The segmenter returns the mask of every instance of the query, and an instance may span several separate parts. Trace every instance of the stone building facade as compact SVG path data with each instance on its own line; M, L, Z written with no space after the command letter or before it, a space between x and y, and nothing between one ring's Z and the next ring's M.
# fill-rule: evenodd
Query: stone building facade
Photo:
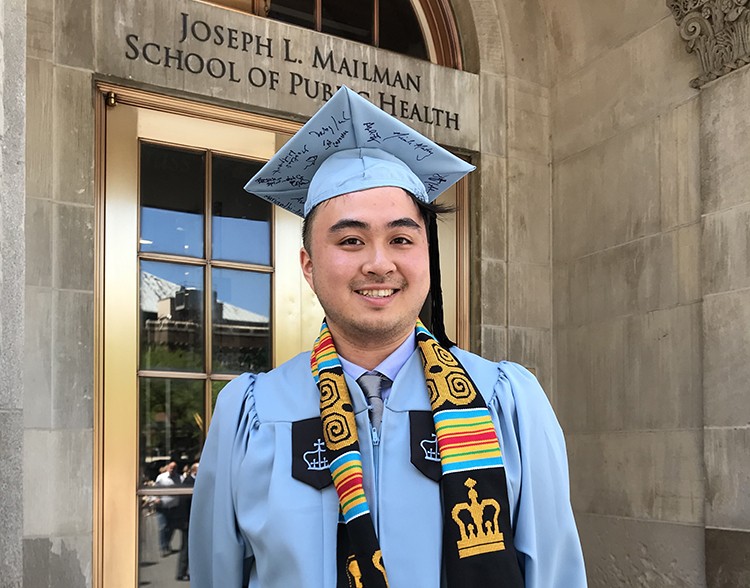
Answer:
M331 84L356 83L376 97L384 87L343 69L321 71L283 60L284 38L305 57L321 47L363 62L383 64L420 78L419 104L461 114L461 130L432 124L406 110L421 129L472 160L478 167L468 186L468 346L489 358L515 360L534 369L551 399L567 437L572 492L591 586L737 587L750 585L750 436L750 245L747 237L750 210L744 149L750 142L745 104L750 78L741 53L718 63L714 47L741 34L748 15L743 3L717 1L447 0L460 44L461 72L194 0L5 0L0 9L0 127L2 131L0 214L0 517L0 586L102 586L105 571L103 454L101 297L103 185L101 127L109 87L193 102L197 110L218 108L294 122L306 119L321 103L300 93L270 89L273 69L287 85L295 75ZM279 42L275 60L205 40L185 39L184 51L204 59L169 68L164 46L179 47L184 16ZM259 77L231 82L230 60ZM415 95L403 86L392 93L401 101ZM205 63L215 57L213 76Z

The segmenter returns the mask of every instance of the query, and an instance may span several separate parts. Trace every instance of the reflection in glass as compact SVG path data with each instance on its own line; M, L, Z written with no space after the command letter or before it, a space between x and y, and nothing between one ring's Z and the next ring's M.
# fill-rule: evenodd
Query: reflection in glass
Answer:
M183 371L204 371L204 321L203 298L204 287L203 268L184 264L141 261L140 274L140 369L153 369Z
M267 17L272 19L311 29L315 29L315 20L314 18L315 0L271 0L270 7Z
M334 35L365 44L373 44L373 19L374 11L373 0L361 0L354 2L347 0L322 0L322 32Z
M197 464L204 439L204 425L205 421L204 398L205 382L201 380L173 379L141 377L139 381L139 464L141 493L163 489L191 491L198 469ZM171 585L177 577L185 578L188 574L187 547L187 535L191 497L188 493L162 496L148 495L139 496L140 524L139 565L139 582L142 586L146 582L159 586Z
M246 193L242 186L262 167L260 163L222 156L214 156L212 163L212 196L213 200L212 239L212 258L217 259L267 265L271 263L270 247L271 203Z
M187 579L188 565L187 538L191 495L160 496L138 496L139 516L139 552L138 585L159 588L176 587L186 587L188 583L177 580L178 576ZM163 502L168 502L174 506L167 508L162 507Z
M140 466L142 486L158 485L162 486L171 484L157 484L158 475L165 473L175 475L173 481L177 480L187 467L198 460L204 436L203 431L205 418L204 403L204 380L196 380L141 377L139 382L140 442ZM170 468L172 461L177 465Z
M141 142L140 161L140 251L166 253L197 257L203 256L203 233L205 154Z
M421 59L427 60L428 56L423 35L410 0L379 0L379 46L382 48Z
M212 327L213 345L213 372L234 373L266 371L270 369L270 299L271 287L270 274L246 271L214 268L212 277L213 283L213 323Z

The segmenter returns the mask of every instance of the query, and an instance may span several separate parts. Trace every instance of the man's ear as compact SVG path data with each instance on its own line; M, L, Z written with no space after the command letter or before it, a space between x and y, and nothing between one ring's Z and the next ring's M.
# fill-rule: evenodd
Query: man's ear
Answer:
M302 272L306 280L313 291L315 290L313 283L312 275L313 269L313 264L312 259L310 255L303 246L300 250L300 263Z

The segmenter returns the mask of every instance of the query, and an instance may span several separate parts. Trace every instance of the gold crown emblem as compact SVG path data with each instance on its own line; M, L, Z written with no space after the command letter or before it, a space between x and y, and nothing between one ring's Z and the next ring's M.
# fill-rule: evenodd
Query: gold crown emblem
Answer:
M347 565L347 577L350 588L364 588L364 584L362 582L362 575L357 560L353 554L348 556Z
M496 500L489 498L478 502L478 494L474 488L476 481L470 478L464 483L469 489L468 494L469 502L456 504L452 509L451 516L458 526L460 533L460 538L457 543L460 558L464 558L479 554L505 550L503 534L500 530L498 521L500 510L500 505ZM462 520L461 516L463 512L468 512L471 518L471 522ZM489 511L486 517L485 511Z
M353 554L347 558L347 575L348 583L350 588L364 588L364 585L362 581L362 574L358 562ZM380 549L375 551L372 557L372 562L375 568L380 571L387 587L389 586L385 571L383 564L382 553Z

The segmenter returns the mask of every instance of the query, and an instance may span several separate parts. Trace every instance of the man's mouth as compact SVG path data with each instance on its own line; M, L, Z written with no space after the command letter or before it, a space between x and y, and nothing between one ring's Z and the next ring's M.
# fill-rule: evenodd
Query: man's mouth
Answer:
M398 290L392 289L362 289L360 290L355 290L356 293L366 297L373 298L386 298L393 295Z

